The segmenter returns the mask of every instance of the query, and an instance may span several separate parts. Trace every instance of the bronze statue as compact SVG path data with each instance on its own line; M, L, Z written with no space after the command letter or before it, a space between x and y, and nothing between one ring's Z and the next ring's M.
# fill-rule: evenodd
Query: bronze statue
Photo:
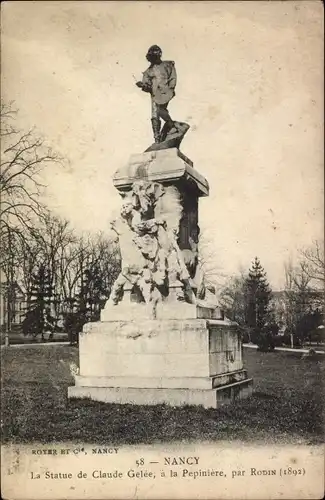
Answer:
M165 137L168 131L172 129L174 123L167 108L170 101L175 95L175 88L177 79L175 65L174 61L161 61L162 51L157 45L153 45L148 50L146 57L150 64L149 68L144 72L142 81L139 81L135 84L145 92L150 93L152 106L152 115L151 119L155 143L159 143ZM165 126L161 132L161 118L165 122Z

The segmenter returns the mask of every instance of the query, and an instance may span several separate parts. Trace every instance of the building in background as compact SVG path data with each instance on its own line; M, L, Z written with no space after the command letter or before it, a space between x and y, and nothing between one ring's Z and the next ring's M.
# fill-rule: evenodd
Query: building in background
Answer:
M7 282L0 282L0 326L5 327L8 323L15 326L21 325L25 317L27 305L26 301L26 297L24 293L16 281L11 286L11 288Z
M299 312L298 310L300 303L297 301L298 293L294 291L289 292L285 290L280 290L278 291L273 291L269 307L273 314L275 321L279 326L279 334L283 334L285 332L286 328L290 326L291 316L294 314L298 315L299 314L315 313L317 311L321 312L324 308L324 295L322 290L309 290L304 293L302 308ZM296 301L296 309L294 312L292 305Z

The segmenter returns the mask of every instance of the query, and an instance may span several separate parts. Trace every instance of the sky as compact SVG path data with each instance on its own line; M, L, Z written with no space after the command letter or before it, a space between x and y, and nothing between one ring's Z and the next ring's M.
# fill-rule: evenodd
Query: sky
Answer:
M2 7L2 99L14 102L19 111L18 122L23 131L35 127L36 132L65 159L62 165L48 165L42 175L47 186L46 202L54 212L68 219L77 231L107 231L112 214L120 206L120 198L112 182L113 172L127 163L130 156L144 151L152 142L150 119L150 98L134 85L148 65L144 55L151 44L161 45L164 59L175 61L178 78L175 97L170 104L170 112L175 119L189 123L191 127L181 146L181 150L210 184L210 197L200 199L199 222L202 231L213 244L217 268L227 275L235 274L240 267L247 270L255 256L259 257L274 288L282 288L284 278L283 265L287 259L296 257L298 249L323 237L323 7L320 1L204 2L116 2L78 1L5 2Z

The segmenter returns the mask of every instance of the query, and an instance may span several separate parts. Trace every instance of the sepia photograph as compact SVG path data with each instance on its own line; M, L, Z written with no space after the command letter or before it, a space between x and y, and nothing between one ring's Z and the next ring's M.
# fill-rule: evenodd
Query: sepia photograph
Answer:
M325 341L324 318L324 177L323 78L324 50L323 3L317 0L259 1L42 1L3 1L1 20L0 327L1 357L1 493L4 500L207 499L322 499L324 494L324 409Z

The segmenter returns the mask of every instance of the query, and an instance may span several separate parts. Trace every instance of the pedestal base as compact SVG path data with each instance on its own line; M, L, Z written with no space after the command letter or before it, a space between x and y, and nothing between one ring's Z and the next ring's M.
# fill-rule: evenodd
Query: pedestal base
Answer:
M235 383L226 385L213 389L148 388L122 387L79 386L69 387L68 394L68 398L85 398L108 403L143 405L148 405L167 404L173 406L196 405L200 405L206 408L216 408L233 401L236 399L242 399L251 395L252 391L252 379L246 379ZM192 381L188 378L188 385Z
M231 401L249 396L252 391L252 379L248 378L242 362L242 348L237 326L221 320L188 319L180 320L140 320L134 321L110 321L86 324L79 340L80 375L76 377L76 385L69 388L68 397L89 398L103 402L153 405L166 403L173 406L192 405L202 405L207 408L214 408Z

